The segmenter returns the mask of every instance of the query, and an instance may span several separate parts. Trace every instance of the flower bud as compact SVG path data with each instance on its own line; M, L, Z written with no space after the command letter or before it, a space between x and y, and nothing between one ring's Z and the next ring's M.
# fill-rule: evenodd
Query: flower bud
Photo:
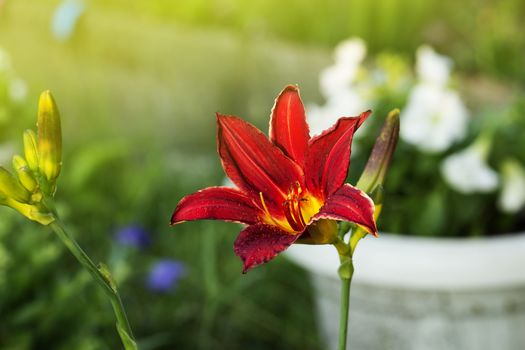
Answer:
M49 182L52 187L60 172L61 167L62 145L60 118L56 104L50 92L46 91L40 95L38 110L38 119L37 123L38 129L38 151L39 167L40 171Z
M33 192L37 187L37 183L31 171L28 166L27 162L21 157L16 154L13 158L13 167L17 175L20 182L29 192Z
M30 195L29 191L22 186L19 182L9 171L2 167L0 167L0 192L5 196L13 199L19 202L23 203L27 203L30 199Z
M8 199L0 190L0 205L7 205Z
M46 211L42 211L40 208L35 205L27 204L18 202L10 198L6 199L6 205L12 208L31 220L39 223L43 225L47 225L55 220L54 216L50 213Z
M38 159L37 136L33 130L28 129L24 132L23 137L24 149L24 153L29 169L35 172L38 170Z
M378 219L382 209L384 198L384 189L382 185L378 184L371 193L370 196L374 202L375 207L374 214L374 221Z
M399 135L399 130L400 126L399 119L399 110L395 109L389 113L382 127L380 134L376 140L370 156L363 172L356 186L357 187L365 192L370 193L378 185L383 184L385 176L387 171L395 149Z

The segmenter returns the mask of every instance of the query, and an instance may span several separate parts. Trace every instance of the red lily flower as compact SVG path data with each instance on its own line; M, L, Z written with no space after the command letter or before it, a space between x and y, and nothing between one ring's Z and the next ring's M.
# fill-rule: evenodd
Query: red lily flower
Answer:
M350 163L351 143L354 133L371 113L367 111L356 117L341 117L335 125L318 136L311 138L298 88L290 85L285 88L277 98L271 113L269 139L254 126L237 117L217 114L218 130L217 138L218 150L225 172L238 188L210 187L184 197L176 208L171 219L172 225L191 220L214 219L242 223L249 226L241 231L234 244L234 250L244 263L243 273L255 266L269 261L299 239L312 243L334 243L330 241L317 239L313 233L316 226L335 227L335 220L354 222L363 227L371 234L377 235L373 202L365 193L349 184L344 184ZM330 225L320 225L321 221Z

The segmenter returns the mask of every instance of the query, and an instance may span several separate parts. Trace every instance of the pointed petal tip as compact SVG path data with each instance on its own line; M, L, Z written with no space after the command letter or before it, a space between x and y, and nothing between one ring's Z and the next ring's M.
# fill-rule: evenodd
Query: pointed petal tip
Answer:
M233 115L225 114L219 113L221 112L216 112L216 119L218 123L222 124L228 120L237 119L243 121L240 117Z
M173 227L174 226L181 223L186 222L186 220L183 220L179 218L177 218L177 214L179 213L180 205L180 203L179 203L173 212L173 213L170 219L169 226Z
M247 261L247 259L243 259L241 256L241 260L243 265L242 271L242 275L247 274L247 272L258 266L262 265L268 261L258 262L258 263Z
M296 85L286 85L276 98L270 114L269 131L269 136L272 142L277 146L289 157L295 161L300 165L304 165L304 160L307 149L310 136L303 103L300 96L299 87Z
M371 235L375 237L375 238L379 238L379 233L377 229L376 223L374 220L371 225L359 225L361 226Z
M235 115L223 114L219 112L216 112L216 119L218 124L222 127L227 126L227 123L233 123L238 122L252 125L251 124L243 119Z
M219 112L215 112L217 122L219 122L223 119L227 117L227 115L225 115Z
M365 230L367 233L375 237L375 238L379 238L379 234L376 228L375 221L372 227L370 224L365 225L363 224L358 224L358 226Z
M171 226L188 221L203 220L219 220L246 224L250 225L258 222L259 209L255 207L250 197L239 190L234 188L219 186L210 187L200 190L181 199L174 211L171 218Z
M243 274L256 266L261 265L275 258L280 253L285 250L298 239L300 235L292 235L272 226L264 224L257 224L248 227L241 231L234 244L234 253L240 258L243 263Z
M175 217L176 211L173 212L175 213L173 213L169 223L169 226L173 227L174 226L181 223L186 222L186 220L177 220Z
M358 122L357 127L358 129L366 120L372 114L372 110L370 109L367 110L363 112L358 116L359 120L359 124Z
M250 271L255 268L260 266L264 264L266 262L254 264L247 264L244 260L243 263L242 274L245 275Z
M287 91L290 91L299 92L299 86L296 84L289 84L285 86L281 93L281 94Z

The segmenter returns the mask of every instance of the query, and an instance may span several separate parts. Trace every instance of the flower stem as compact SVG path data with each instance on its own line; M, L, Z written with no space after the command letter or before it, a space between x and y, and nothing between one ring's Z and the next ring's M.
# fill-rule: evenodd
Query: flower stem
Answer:
M338 270L338 274L341 281L341 291L340 312L339 335L339 343L338 350L345 350L347 344L348 324L349 316L350 290L351 282L354 270L351 251L350 247L348 245L344 244L347 249L341 249L342 247L336 247L338 250L341 264Z
M115 284L105 266L97 267L72 237L67 233L62 224L57 218L49 225L79 262L90 274L95 281L100 285L110 300L112 306L116 317L116 327L125 349L128 350L137 350L138 347L134 339L130 324L127 318L125 310Z
M341 278L341 294L340 313L339 336L339 350L344 350L346 349L348 329L349 312L349 308L350 292L351 279L347 279Z

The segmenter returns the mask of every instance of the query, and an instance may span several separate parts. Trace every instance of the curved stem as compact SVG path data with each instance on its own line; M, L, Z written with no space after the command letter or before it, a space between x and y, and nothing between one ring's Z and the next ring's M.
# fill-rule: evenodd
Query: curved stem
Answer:
M110 300L112 306L117 320L116 325L119 335L126 350L137 350L138 347L134 339L132 331L123 305L115 284L112 280L107 270L103 268L98 268L72 237L65 230L62 223L57 218L49 225L62 241L79 262L90 274L95 281L100 285Z

